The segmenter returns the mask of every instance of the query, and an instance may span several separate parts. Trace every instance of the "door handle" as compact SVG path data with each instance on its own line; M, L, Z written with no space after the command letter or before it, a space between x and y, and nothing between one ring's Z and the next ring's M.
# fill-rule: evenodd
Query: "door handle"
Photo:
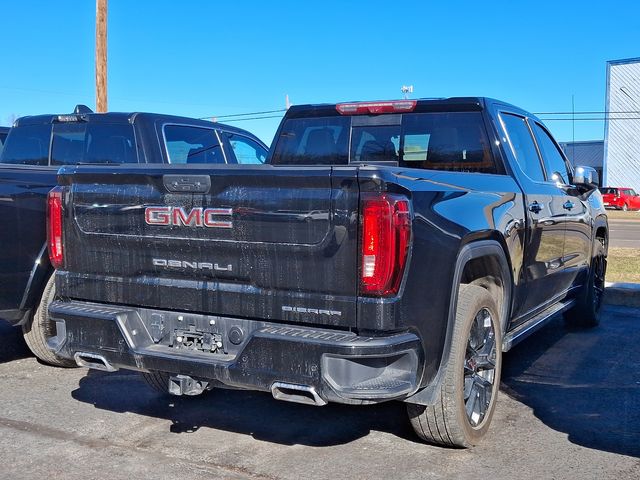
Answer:
M569 210L573 209L575 205L574 203L570 201L566 201L563 205L563 208L567 210Z
M163 175L163 182L166 190L172 193L178 193L183 192L207 194L211 188L211 179L209 175Z
M536 213L540 213L542 210L544 206L544 205L536 201L535 201L530 204L529 204L528 208L531 212Z

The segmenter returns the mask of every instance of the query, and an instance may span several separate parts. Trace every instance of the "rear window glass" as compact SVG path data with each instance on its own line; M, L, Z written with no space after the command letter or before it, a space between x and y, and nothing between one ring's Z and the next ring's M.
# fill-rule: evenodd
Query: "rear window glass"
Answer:
M481 113L477 112L455 112L453 113L433 113L411 114L403 116L403 133L401 141L402 154L400 158L400 165L411 167L438 170L489 173L498 173L494 160Z
M342 116L290 119L285 122L275 147L272 163L306 165L341 164L352 162L378 162L382 161L397 162L404 167L467 172L498 173L481 113L477 112L450 112L446 113L415 113L402 115L402 121L394 121L390 115L387 122L381 117L371 117L371 125L361 116L351 129L351 119L356 117Z
M11 129L5 143L5 146L0 156L0 163L28 165L38 165L43 166L48 164L48 158L51 130L51 124L43 125L28 125L15 127Z
M299 118L286 120L280 133L271 163L276 164L299 165L321 165L344 164L348 163L348 152L350 117L333 117Z
M54 125L51 159L51 165L80 164L137 163L138 160L133 129L133 125L123 124L77 123L62 123Z
M600 190L602 194L610 194L617 195L618 192L617 189L613 188L601 188Z
M165 141L170 164L225 164L226 162L218 137L214 129L209 128L174 125L165 125L164 130Z
M351 161L362 162L391 161L398 161L400 144L401 130L401 125L378 125L376 126L354 126L352 130L351 157Z

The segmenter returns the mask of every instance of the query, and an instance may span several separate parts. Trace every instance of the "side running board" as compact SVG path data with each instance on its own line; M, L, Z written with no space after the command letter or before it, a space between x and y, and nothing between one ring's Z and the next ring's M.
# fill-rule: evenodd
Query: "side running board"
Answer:
M561 313L571 308L575 303L575 299L568 299L555 304L544 310L532 318L506 334L503 340L502 351L505 352L509 351L512 347L539 329L543 326L556 315Z

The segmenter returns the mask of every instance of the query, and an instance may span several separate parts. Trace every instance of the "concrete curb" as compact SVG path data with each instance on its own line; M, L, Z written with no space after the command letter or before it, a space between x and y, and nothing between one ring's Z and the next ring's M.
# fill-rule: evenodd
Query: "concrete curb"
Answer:
M604 302L608 304L618 305L630 307L640 307L640 284L632 283L610 282L606 282L605 287Z

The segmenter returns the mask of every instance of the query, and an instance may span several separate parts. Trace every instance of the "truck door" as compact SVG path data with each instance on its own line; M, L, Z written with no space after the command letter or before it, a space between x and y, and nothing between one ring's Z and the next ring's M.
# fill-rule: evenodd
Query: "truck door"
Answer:
M11 316L18 313L34 265L46 242L45 217L46 195L56 182L56 168L48 167L48 160L51 128L50 124L20 126L12 129L0 158L0 213L3 223L0 233L0 308L5 318L12 320Z
M514 172L525 194L525 205L527 229L525 239L522 275L514 299L513 326L522 322L527 316L548 303L561 291L563 283L564 260L565 212L563 208L564 194L553 182L547 181L546 174L529 126L525 117L518 114L501 111L499 115L506 154L510 157Z
M547 181L552 182L558 191L557 196L560 200L561 212L564 216L565 230L565 238L563 252L563 277L560 291L564 291L574 286L580 285L585 281L590 261L592 229L591 224L591 214L584 201L579 198L570 187L570 168L558 146L546 129L536 121L530 121L540 153L543 159L547 176Z

